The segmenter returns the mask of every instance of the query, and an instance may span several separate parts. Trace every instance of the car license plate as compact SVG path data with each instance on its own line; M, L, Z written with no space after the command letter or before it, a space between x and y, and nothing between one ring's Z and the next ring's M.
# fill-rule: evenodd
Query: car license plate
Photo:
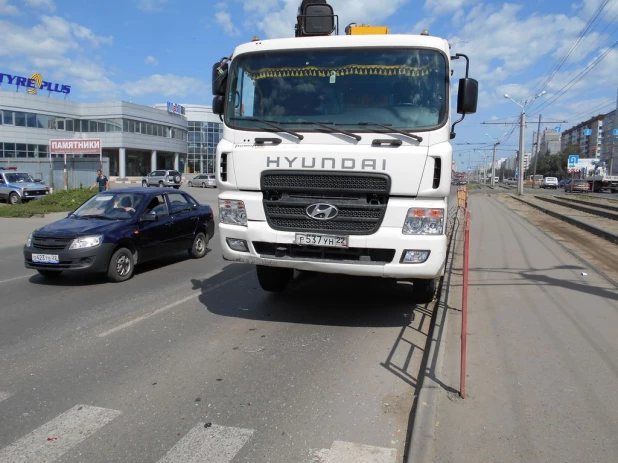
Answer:
M346 236L320 235L318 234L296 234L295 240L296 244L303 245L321 246L330 247L348 247L348 237Z
M41 254L32 254L32 261L34 262L41 263L45 263L58 264L59 262L59 256L57 255Z

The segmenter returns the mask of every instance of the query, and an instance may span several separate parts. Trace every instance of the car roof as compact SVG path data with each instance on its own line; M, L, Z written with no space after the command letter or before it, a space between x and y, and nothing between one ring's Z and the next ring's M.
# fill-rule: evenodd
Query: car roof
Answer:
M154 196L158 194L167 193L178 192L183 193L185 192L175 190L159 189L152 189L133 187L126 187L122 188L108 190L97 194L131 194L145 196Z

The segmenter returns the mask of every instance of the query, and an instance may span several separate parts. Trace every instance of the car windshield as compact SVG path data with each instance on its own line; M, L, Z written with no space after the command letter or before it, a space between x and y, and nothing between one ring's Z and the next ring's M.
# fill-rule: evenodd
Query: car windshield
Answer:
M5 173L5 176L7 183L33 183L34 179L27 173Z
M376 130L375 123L401 129L428 130L445 123L448 115L448 77L445 56L433 50L371 47L352 49L291 50L248 53L235 59L230 70L231 79L225 116L227 125L251 130L274 131L272 124L283 126L286 130L321 131L318 123L349 130Z
M98 194L90 199L76 210L71 217L76 218L91 218L116 220L129 219L135 214L143 200L143 195L139 194L125 193L106 193Z

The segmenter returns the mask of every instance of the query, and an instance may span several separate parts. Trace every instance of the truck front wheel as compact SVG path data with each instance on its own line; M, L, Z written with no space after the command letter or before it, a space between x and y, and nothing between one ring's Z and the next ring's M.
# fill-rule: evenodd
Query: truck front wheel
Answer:
M413 282L414 293L414 297L418 302L423 303L429 303L433 301L436 290L436 281L435 277L434 279L414 279Z
M256 268L258 280L262 289L269 292L279 293L285 290L292 279L294 270L290 268L272 267L258 265Z

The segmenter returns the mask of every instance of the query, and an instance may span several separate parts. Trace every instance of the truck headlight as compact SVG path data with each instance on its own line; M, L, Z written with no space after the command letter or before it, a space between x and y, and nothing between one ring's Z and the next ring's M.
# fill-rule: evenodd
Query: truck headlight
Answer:
M33 234L34 233L30 233L30 234L27 239L26 246L26 247L30 248L32 246Z
M247 216L245 206L243 201L235 200L225 200L219 199L219 213L221 223L243 226L247 226Z
M103 239L103 235L96 235L94 236L86 236L77 238L73 240L69 248L70 250L87 248L94 247L100 245Z
M402 230L402 233L406 235L439 235L443 234L444 228L444 209L414 208L409 208Z

